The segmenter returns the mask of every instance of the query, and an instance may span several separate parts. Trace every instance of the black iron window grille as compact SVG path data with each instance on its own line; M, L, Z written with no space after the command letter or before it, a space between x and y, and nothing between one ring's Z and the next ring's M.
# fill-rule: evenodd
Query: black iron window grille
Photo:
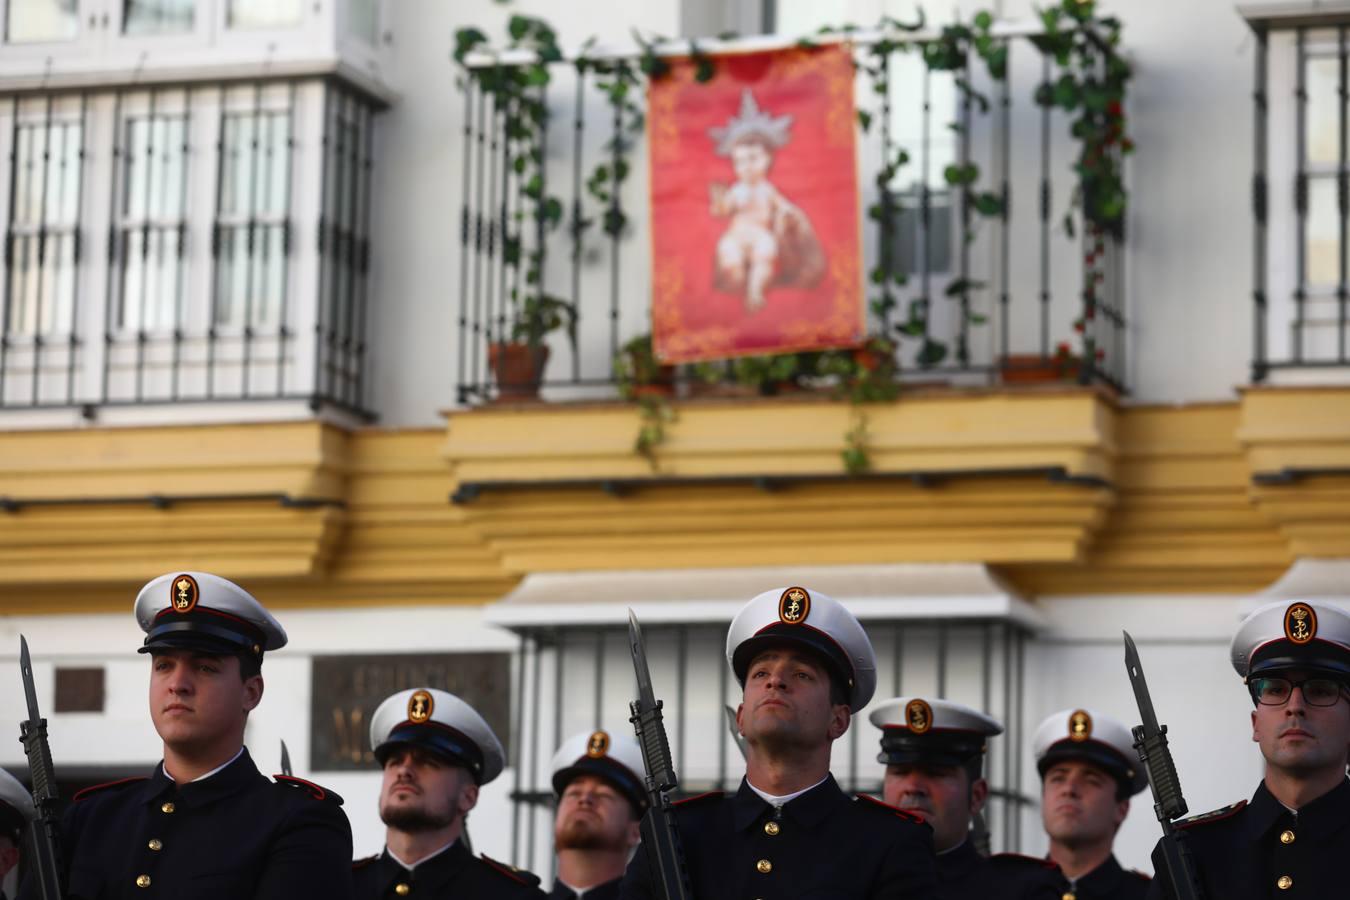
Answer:
M1253 261L1254 341L1251 378L1259 383L1278 371L1297 379L1296 372L1350 367L1350 142L1347 138L1347 66L1350 19L1342 16L1252 22L1256 35L1254 104L1254 171L1252 186L1254 230Z
M975 62L955 71L892 77L882 94L864 81L864 65L876 65L867 37L854 35L859 70L858 105L872 125L859 133L861 208L888 210L881 223L863 221L864 270L880 272L866 299L882 293L894 303L892 313L868 313L868 332L896 338L896 328L918 307L924 331L898 337L901 378L964 384L1004 380L1020 366L1037 367L1060 361L1073 380L1129 390L1123 220L1113 227L1066 229L1066 212L1083 185L1074 171L1073 115L1053 104L1059 70L1036 32L1003 30L995 39L1006 54L1006 77L995 81ZM634 114L608 100L614 79L602 66L613 58L556 61L536 93L547 113L522 128L522 114L489 85L534 60L527 52L510 52L468 57L470 76L462 79L462 142L457 399L466 404L491 402L502 395L491 351L529 323L529 303L541 295L566 301L576 313L575 349L563 328L546 336L550 358L539 383L545 400L613 397L616 387L614 364L625 342L651 329L645 180L640 175L648 135L629 126ZM888 35L899 46L880 64L901 71L933 37ZM876 183L883 163L903 146L911 158L883 188ZM981 196L946 174L978 166ZM1105 84L1115 52L1103 46L1094 78ZM544 147L539 172L517 158ZM615 172L638 173L611 191ZM931 339L947 348L941 356L925 352ZM974 87L973 94L951 89L957 79ZM603 164L602 199L593 189ZM627 94L636 98L645 89L639 82ZM976 203L999 211L977 215Z
M79 121L44 121L18 124L14 138L16 148L9 256L13 261L11 268L8 334L26 336L63 334L70 332L75 295L75 268L81 194L83 123Z
M354 92L330 89L325 99L323 161L322 214L318 228L320 263L320 317L318 326L315 383L328 395L356 407L364 393L368 365L366 336L369 296L371 177L374 110Z
M257 329L277 328L286 299L290 222L292 147L292 106L289 102L281 109L264 108L261 85L254 88L251 110L225 112L222 117L217 215L213 243L216 273L212 323L219 328L240 330L249 339Z
M334 78L173 84L88 93L16 95L0 111L11 176L0 203L7 208L0 345L0 409L77 407L90 418L102 407L171 403L302 401L312 409L334 408L368 419L366 314L373 128L380 102ZM99 235L92 255L85 250L90 235Z
M116 257L120 270L116 328L120 332L171 332L182 322L187 228L186 203L189 117L186 110L164 114L154 112L154 94L146 113L130 116L123 123L123 134L119 216L114 236Z
M38 405L52 396L69 396L73 388L74 369L80 348L76 333L80 285L78 275L82 249L81 238L87 103L85 98L51 98L11 102L9 211L4 250L5 267L3 329L0 339L0 405L11 403Z
M512 862L544 876L553 871L553 795L548 764L563 739L593 729L632 734L627 716L634 689L626 627L556 626L543 628L515 626L521 640L515 664L510 773L512 780ZM993 850L1019 852L1038 803L1023 781L1026 704L1026 649L1032 635L1021 626L1007 621L972 619L956 621L870 621L865 624L878 658L877 699L906 695L952 699L986 711L1005 725L1005 732L991 741L984 769L992 790L983 814ZM729 724L726 709L740 703L740 691L725 660L725 624L652 625L643 628L656 694L664 703L664 720L682 796L714 790L736 791L746 768ZM876 762L879 734L862 713L832 748L831 770L843 790L881 795L884 767Z

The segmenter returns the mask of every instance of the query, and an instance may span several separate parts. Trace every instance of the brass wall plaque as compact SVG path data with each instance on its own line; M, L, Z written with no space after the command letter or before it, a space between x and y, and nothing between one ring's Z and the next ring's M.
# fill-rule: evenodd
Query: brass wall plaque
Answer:
M316 656L312 661L310 770L315 771L375 770L378 766L370 749L370 718L377 706L387 697L403 689L425 686L447 691L469 703L484 717L510 755L510 655L506 653L455 653L439 654Z

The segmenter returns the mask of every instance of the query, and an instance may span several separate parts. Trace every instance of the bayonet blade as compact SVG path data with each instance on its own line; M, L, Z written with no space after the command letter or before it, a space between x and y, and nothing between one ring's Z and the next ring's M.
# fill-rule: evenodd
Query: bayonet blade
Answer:
M723 707L726 714L728 730L733 740L740 751L743 759L747 756L747 746L745 738L740 732L736 717L736 711L730 704Z
M1124 630L1125 658L1127 670L1136 699L1143 725L1147 733L1152 734L1158 732L1159 726L1136 646L1129 632Z
M289 776L293 776L292 766L286 742L282 738L281 743L281 768L282 774Z
M629 630L630 646L636 674L638 691L638 698L644 709L652 707L656 704L653 687L640 626L633 612L630 607L629 612Z
M20 661L22 677L27 705L29 720L35 722L40 719L40 713L38 707L34 682L30 653L25 637L21 633L21 656Z

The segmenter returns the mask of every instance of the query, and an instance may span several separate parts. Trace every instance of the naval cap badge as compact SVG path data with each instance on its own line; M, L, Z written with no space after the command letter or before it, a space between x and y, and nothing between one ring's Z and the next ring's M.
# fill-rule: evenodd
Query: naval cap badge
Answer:
M811 602L809 593L806 589L794 586L786 589L780 597L779 608L779 618L783 623L796 625L804 622L809 614Z
M407 710L407 719L414 724L422 724L428 721L431 717L434 705L433 697L425 690L417 690L409 698Z
M1317 633L1317 618L1316 613L1310 605L1301 602L1292 604L1286 611L1284 619L1284 631L1288 640L1295 644L1301 645L1306 644L1314 639Z
M170 581L170 594L171 608L178 613L187 613L193 610L197 604L199 597L199 586L193 577L183 573Z

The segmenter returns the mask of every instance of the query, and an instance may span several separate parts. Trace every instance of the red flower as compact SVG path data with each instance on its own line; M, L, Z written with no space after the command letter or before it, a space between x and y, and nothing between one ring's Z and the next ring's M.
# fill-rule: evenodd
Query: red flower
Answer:
M1104 349L1098 348L1095 353L1095 358L1099 361L1103 360L1105 356Z
M1116 117L1121 117L1123 114L1123 109L1121 103L1117 100L1113 100L1108 104L1107 111L1109 115Z

